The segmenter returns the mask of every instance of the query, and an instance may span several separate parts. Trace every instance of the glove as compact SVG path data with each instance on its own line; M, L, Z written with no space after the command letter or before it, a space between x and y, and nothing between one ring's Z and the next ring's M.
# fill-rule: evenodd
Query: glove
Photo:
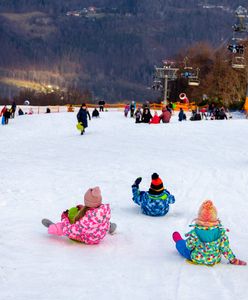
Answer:
M134 186L138 187L142 180L142 177L138 177L135 181L133 185Z
M231 261L229 262L232 264L237 265L241 265L244 266L248 264L244 261L240 260L236 258L235 258Z

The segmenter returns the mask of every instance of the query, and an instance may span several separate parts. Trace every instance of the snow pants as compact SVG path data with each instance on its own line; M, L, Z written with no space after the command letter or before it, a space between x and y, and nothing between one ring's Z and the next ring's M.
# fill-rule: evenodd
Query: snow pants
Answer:
M179 253L184 257L189 260L191 260L191 252L186 246L186 241L182 239L182 240L177 241L176 244L176 248Z

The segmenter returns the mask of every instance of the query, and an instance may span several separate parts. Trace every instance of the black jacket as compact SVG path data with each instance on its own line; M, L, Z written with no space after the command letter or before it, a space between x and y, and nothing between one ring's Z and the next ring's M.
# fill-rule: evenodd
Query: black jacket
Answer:
M142 122L145 123L149 123L152 117L151 113L150 112L149 110L148 113L145 114L144 111L142 117Z
M88 127L88 123L87 116L88 115L90 121L91 119L89 112L88 113L87 109L84 109L81 107L77 115L77 119L79 123L80 122L83 124L84 128Z
M99 113L97 109L94 109L92 113L92 117L99 117Z

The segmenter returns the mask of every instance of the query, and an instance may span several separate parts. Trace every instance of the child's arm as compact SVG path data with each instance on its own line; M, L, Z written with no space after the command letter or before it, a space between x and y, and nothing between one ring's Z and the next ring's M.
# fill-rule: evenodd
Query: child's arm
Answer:
M141 201L141 193L138 187L134 185L132 187L133 200L136 204L140 205Z
M185 236L187 237L186 242L186 247L190 250L192 251L195 247L195 245L197 241L197 237L192 236L194 235L188 234Z
M236 259L234 254L230 248L229 241L229 239L227 235L225 234L221 237L220 250L221 252L225 258L231 262L232 262Z

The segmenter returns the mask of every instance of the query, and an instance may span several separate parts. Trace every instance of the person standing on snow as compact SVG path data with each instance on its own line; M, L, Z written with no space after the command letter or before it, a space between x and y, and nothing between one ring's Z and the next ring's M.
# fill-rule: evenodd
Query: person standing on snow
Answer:
M135 115L135 123L141 123L141 119L142 115L141 109L138 107L134 115Z
M135 111L136 105L134 101L132 101L130 107L130 117L134 118L132 117L134 117L134 113Z
M99 108L100 112L104 112L105 102L104 100L101 100L97 103L99 104Z
M15 101L12 102L11 111L11 118L14 118L15 117L16 105Z
M81 132L81 135L83 135L85 131L85 127L86 128L88 127L88 123L87 117L88 115L90 121L91 119L90 115L88 111L85 103L83 103L80 108L79 112L77 114L77 119L79 123L82 123L83 128Z

